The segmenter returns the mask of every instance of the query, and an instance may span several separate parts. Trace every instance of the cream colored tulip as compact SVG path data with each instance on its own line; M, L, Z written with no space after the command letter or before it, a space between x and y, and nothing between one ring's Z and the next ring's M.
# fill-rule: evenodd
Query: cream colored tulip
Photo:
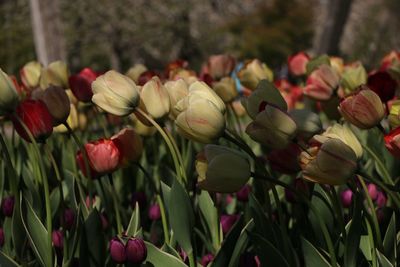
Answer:
M33 89L39 86L40 77L42 69L42 65L38 62L36 61L32 61L27 63L26 63L20 71L20 74L21 80L25 87L30 88L28 89Z
M157 129L153 126L148 126L142 123L142 121L137 118L135 114L132 114L129 116L132 121L134 130L140 135L145 137L154 135L157 131Z
M67 65L65 62L61 61L57 61L50 63L46 68L42 69L42 71L40 77L40 88L45 89L51 85L62 87L63 89L67 89L69 88L68 81L68 72Z
M128 115L133 112L135 108L139 105L140 95L139 97L138 87L131 79L115 71L111 70L96 78L96 79L92 84L92 89L94 94L92 98L92 102L107 112L119 116L123 116Z
M400 126L400 100L396 100L392 102L391 105L388 117L389 123L392 129L396 128Z
M367 80L367 73L365 69L361 63L357 63L352 65L345 68L343 73L342 74L341 86L343 87L345 94L348 94L352 92L358 87L363 84L366 84Z
M131 79L137 84L140 76L143 73L148 70L146 66L142 64L136 64L128 70L125 75Z
M19 96L14 84L11 78L4 72L0 68L0 115L4 115L13 111L14 111L19 102Z
M257 86L260 81L264 79L271 81L273 80L273 72L269 69L265 63L261 63L257 58L246 63L242 69L237 73L238 77L243 85L249 89L252 90L256 89Z
M69 115L66 121L73 131L79 127L79 116L76 108L74 104L71 103L70 106L70 110ZM56 127L53 127L53 131L56 132L60 133L64 133L68 132L67 128L63 125L65 124L61 124Z
M235 80L230 77L225 77L220 80L220 81L213 83L212 87L217 94L225 103L229 103L233 101L238 95L238 93Z
M164 85L168 93L170 102L170 108L171 106L169 117L174 120L179 113L175 108L174 108L179 101L185 98L188 94L188 86L186 82L182 79L178 79L178 80L166 82Z
M199 155L196 161L196 170L199 176L198 179L198 185L201 189L213 192L228 193L236 192L246 184L249 179L251 174L249 161L245 155L238 151L224 146L214 145L210 144L205 146L204 152Z
M197 98L201 98L206 99L210 101L224 114L226 110L226 108L225 104L219 96L205 83L200 81L195 81L197 82L192 83L189 88L189 92L188 97L192 100Z
M142 88L140 94L141 99L146 107L147 112L152 118L157 119L161 119L165 117L170 111L170 101L167 89L166 89L157 76L155 76L147 82Z

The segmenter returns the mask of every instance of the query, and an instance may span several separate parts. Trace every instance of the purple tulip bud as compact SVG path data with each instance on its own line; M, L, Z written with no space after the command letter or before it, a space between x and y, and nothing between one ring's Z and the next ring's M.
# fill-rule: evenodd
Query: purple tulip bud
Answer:
M349 208L351 205L353 196L353 192L349 189L342 191L341 194L341 199L342 203L345 208Z
M13 213L14 206L15 200L14 201L14 196L10 196L3 199L1 207L3 212L4 216L9 217L11 217Z
M160 208L158 204L152 204L149 209L148 215L151 220L155 221L160 219L161 217L161 213Z
M114 262L119 263L124 263L126 260L126 252L124 244L117 238L119 237L114 237L110 242L110 255Z
M378 194L378 190L376 185L371 183L369 185L368 183L367 189L368 187L368 192L370 196L371 199L374 200L377 198Z
M138 191L140 192L133 192L132 195L131 200L131 204L134 209L135 206L137 202L138 204L141 209L145 207L147 201L146 200L146 196L144 192Z
M387 199L386 195L382 192L378 192L377 194L376 201L377 206L380 208L384 207L386 205Z
M127 260L132 263L141 263L146 260L147 254L147 249L143 239L137 238L130 238L127 243L126 246L126 252Z
M62 231L58 230L52 232L52 241L55 248L62 249L63 247L63 235Z
M67 229L71 229L73 227L75 220L75 213L73 209L69 208L66 208L64 212L64 227Z
M201 260L201 265L204 267L206 267L209 263L213 261L214 257L215 256L211 254L207 254L203 256Z
M247 184L243 186L236 194L238 200L242 202L247 202L249 198L249 193L251 192L251 188L250 185Z
M383 209L379 208L379 210L378 208L376 212L377 218L379 223L382 223L384 219L385 216L383 215L385 215Z
M4 232L3 228L0 228L0 246L1 248L4 244L5 240Z
M226 234L227 234L235 223L239 218L241 216L237 215L222 215L220 221L221 221L221 225L223 233Z

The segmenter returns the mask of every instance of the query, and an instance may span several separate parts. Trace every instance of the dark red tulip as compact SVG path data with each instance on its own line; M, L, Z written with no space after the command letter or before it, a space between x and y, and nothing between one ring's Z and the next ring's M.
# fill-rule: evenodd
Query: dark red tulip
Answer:
M378 192L377 196L376 201L377 206L381 208L385 206L387 201L387 199L386 195L382 192Z
M159 220L161 218L161 214L160 207L158 204L154 204L150 206L148 214L149 218L154 221L157 220Z
M52 241L55 248L62 249L63 247L64 238L63 237L63 233L59 230L57 230L52 232Z
M241 188L238 192L236 192L237 199L242 202L247 202L249 198L249 194L251 191L251 186L247 184Z
M377 199L379 191L378 190L376 185L371 183L369 185L368 183L367 189L368 187L368 192L370 196L371 199L373 200Z
M139 76L138 81L138 85L142 86L148 82L153 77L158 75L153 71L149 70L148 70L144 72Z
M17 118L18 118L24 123L31 133L37 142L44 142L51 134L53 130L53 118L50 113L45 103L40 100L29 100L24 101L20 103L16 110L16 114L12 116L12 121L17 132L25 141L31 142L28 134Z
M110 246L109 246L111 258L112 258L114 262L122 264L123 263L126 261L126 256L127 258L125 247L123 243L116 237L114 237L110 242Z
M351 205L353 197L353 192L349 189L342 191L341 196L341 200L342 204L345 208L349 208Z
M4 198L1 205L2 211L4 216L9 217L11 217L13 213L14 205L15 201L14 196L9 196L5 198Z
M239 219L240 215L235 215L236 214L232 215L221 215L221 219L220 220L223 233L226 234L230 231L232 227L236 222Z
M126 244L126 252L127 260L132 263L136 264L141 263L146 259L147 255L147 249L143 239L137 238L130 238Z
M0 247L2 247L3 246L5 241L4 232L3 228L0 228Z
M397 85L396 79L395 81L388 72L384 71L377 71L370 74L369 73L367 84L369 88L379 95L379 96L383 102L386 102L390 100L394 97Z
M398 127L396 128L384 136L385 145L386 147L389 151L393 155L398 158L400 158L400 127Z
M212 254L207 254L203 256L201 260L201 265L204 267L208 266L209 263L213 261L214 257L214 255Z
M91 86L91 84L97 77L98 76L96 72L89 68L85 68L78 73L79 74L71 75L69 78L69 83L71 90L74 95L79 101L86 102L90 102L92 98L93 94Z

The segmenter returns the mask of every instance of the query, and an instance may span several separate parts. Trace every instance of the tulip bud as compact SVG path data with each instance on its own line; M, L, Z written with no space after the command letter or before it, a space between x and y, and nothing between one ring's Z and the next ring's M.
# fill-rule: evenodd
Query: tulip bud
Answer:
M145 65L141 64L136 64L128 70L125 75L131 79L137 84L138 84L140 75L145 72L147 71L147 69Z
M379 71L369 74L367 82L368 87L372 90L379 96L382 101L382 102L386 102L390 100L394 97L397 86L397 81L392 78L388 72L384 71Z
M358 87L363 84L367 83L367 73L365 69L361 63L358 63L353 65L346 67L342 75L342 77L341 84L344 89L346 94L347 94L353 91Z
M54 61L47 66L47 68L42 69L42 71L40 77L40 86L43 90L44 89L48 88L50 85L62 87L63 89L67 89L69 88L68 81L68 71L66 63L61 61Z
M175 74L177 70L184 69L186 69L187 68L189 64L188 61L180 59L178 59L173 61L172 61L167 64L164 71L165 75L165 77L170 78Z
M345 208L349 208L351 205L353 196L353 192L349 189L345 190L341 193L341 200L342 204Z
M400 158L400 127L398 127L396 128L384 136L385 145L389 152L393 155L398 158Z
M357 159L356 155L352 149L340 140L335 138L331 138L324 142L321 147L313 147L300 154L300 164L303 171L303 178L312 182L331 185L340 185L346 183L347 180L353 176L357 168Z
M169 96L167 90L163 85L160 80L156 75L144 85L141 90L140 96L144 104L149 115L155 119L161 119L169 114L170 108L170 101Z
M0 228L0 247L3 247L5 240L4 232L3 228Z
M296 76L300 76L306 74L306 68L308 61L309 63L310 58L307 54L303 52L300 52L296 54L289 57L288 62L288 66L289 70L292 74Z
M359 91L356 93L347 97L340 103L339 110L345 120L362 129L368 129L373 127L378 124L383 118L385 114L384 106L380 99L378 95L371 90L366 87L361 87Z
M225 235L230 231L232 227L236 222L239 218L241 216L237 215L222 215L220 220L221 224L221 226L222 230Z
M50 113L53 118L53 126L56 126L65 122L66 122L68 117L70 113L70 102L68 96L65 91L60 87L51 86L47 88L39 98L41 100L45 103Z
M269 69L265 63L261 63L258 59L253 59L255 60L248 61L243 67L237 74L238 77L241 83L244 86L250 89L250 90L254 90L257 86L260 81L264 79L271 81L273 80L273 72Z
M254 121L249 124L246 129L246 133L255 141L271 149L282 149L288 146L296 135L296 131L297 127L293 119L284 111L277 107L271 105L267 105L264 110L257 115Z
M342 58L338 57L330 57L329 60L331 67L335 70L337 74L342 74L344 69L344 63Z
M339 81L339 77L335 70L331 66L323 64L316 69L311 73L307 80L307 84L304 90L304 94L308 96L313 99L320 101L325 101L330 99L333 94L333 91L338 87Z
M213 55L208 58L207 66L209 74L210 74L212 78L217 80L223 77L228 76L233 70L235 66L235 59L231 56L221 54L223 55Z
M393 128L398 128L396 127L400 126L400 100L396 100L391 103L388 117L389 123L392 129Z
M301 139L305 141L307 141L312 138L315 134L319 133L322 129L322 123L320 119L319 115L306 109L296 109L290 111L289 114L291 117L295 122L297 126L297 130L299 139Z
M65 229L69 229L68 230L72 228L74 224L75 220L75 213L73 209L69 208L66 208L63 215L64 225Z
M172 119L176 119L176 118L179 113L175 108L176 104L181 100L185 98L188 94L188 87L186 82L182 79L179 79L175 81L169 81L164 84L165 87L168 93L170 101L170 112L169 117Z
M147 249L143 239L137 238L130 238L126 244L126 252L127 260L132 263L138 264L143 262L146 260L147 254Z
M362 157L363 151L362 147L360 143L357 138L351 130L348 125L341 125L337 123L336 123L332 126L327 128L323 134L314 136L313 139L314 139L320 143L325 143L328 139L333 138L339 139L353 150L359 160Z
M17 90L11 78L4 72L0 69L0 116L9 113L13 112L18 104L19 100L19 98Z
M138 83L136 83L140 86L143 86L145 84L150 80L153 79L151 78L158 75L153 71L149 70L143 72L139 75L138 79Z
M207 267L209 264L210 263L213 261L214 257L214 255L212 254L207 254L203 256L201 260L201 264L203 267Z
M298 157L302 151L300 147L294 143L290 143L286 148L277 150L272 150L267 156L269 164L272 170L277 171L281 173L288 174L294 174L301 170L300 166L298 163Z
M4 198L1 205L1 208L4 216L8 217L12 217L13 213L14 205L15 201L14 196L10 196L5 198Z
M74 95L79 101L86 102L90 102L92 99L93 93L91 85L93 81L95 81L97 77L97 75L92 69L88 68L83 68L78 74L72 75L69 78L69 83L71 90Z
M236 193L237 200L241 201L242 202L247 202L249 198L249 195L251 191L251 186L247 184L246 184L238 191Z
M250 165L248 159L240 152L226 147L215 145L205 145L204 154L199 154L196 163L196 170L199 176L198 179L198 185L201 189L214 192L226 193L238 191L242 186L246 184L250 177Z
M29 89L33 89L38 87L42 68L42 66L39 62L33 61L26 63L20 71L20 74L21 80L24 86Z
M70 111L68 117L66 121L72 130L73 130L77 129L80 125L79 119L79 115L77 110L74 104L70 104ZM68 130L64 124L61 124L53 128L53 131L59 133L63 133L68 132Z
M125 166L132 162L136 162L140 157L142 153L143 149L143 144L142 139L133 129L129 128L124 128L117 134L110 138L118 149L120 154L120 165Z
M85 148L88 159L88 165L90 173L90 177L95 178L99 177L106 174L110 173L117 169L119 163L120 157L120 153L118 148L112 140L101 139L96 141L85 144ZM77 163L80 169L84 175L88 177L85 164L85 159L83 153L79 150L76 157Z
M111 239L109 246L111 258L116 263L121 264L125 262L127 257L126 252L126 250L124 244L120 241L118 237L113 237L115 238Z
M51 134L53 130L53 119L45 103L40 100L29 100L22 101L16 110L16 115L12 115L12 120L16 131L25 141L31 142L29 135L25 130L25 129L19 122L18 118L22 121L29 130L33 137L37 142L44 142Z
M60 230L57 230L52 232L52 241L55 248L59 249L63 249L63 245L64 241L63 234Z
M378 192L377 195L376 199L376 203L379 208L381 208L385 206L387 201L387 198L383 192Z
M236 88L236 84L235 80L230 77L225 77L220 80L221 81L213 83L213 88L214 90L217 94L225 103L229 103L231 102L238 96L238 92Z
M142 210L145 206L147 201L146 200L146 194L143 192L133 192L131 198L131 205L134 209L136 205L137 202L139 206Z
M371 199L374 200L377 198L378 194L378 190L376 185L371 183L367 185L368 192L370 196Z
M148 217L149 215L150 220L155 221L160 219L161 218L161 214L160 207L158 204L152 204L149 208Z
M139 96L138 88L132 80L125 76L115 71L111 70L100 76L92 83L92 89L94 94L92 100L95 104L107 112L119 116L124 116L130 114L139 104L140 97Z

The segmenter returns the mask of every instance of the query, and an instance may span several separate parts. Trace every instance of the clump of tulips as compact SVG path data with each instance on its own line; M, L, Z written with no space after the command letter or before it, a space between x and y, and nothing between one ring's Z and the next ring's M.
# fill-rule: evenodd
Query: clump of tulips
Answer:
M36 61L28 62L16 77L0 71L1 160L0 165L0 260L1 266L168 266L172 267L223 266L397 266L398 211L399 207L400 109L399 91L400 71L400 53L392 52L383 58L381 64L374 69L366 69L361 62L346 62L341 58L325 55L313 56L301 52L287 57L288 72L276 80L273 69L259 59L238 60L230 55L212 55L204 62L199 73L192 69L188 61L178 60L171 62L163 69L148 69L145 65L136 64L124 73L113 70L99 72L87 67L73 74L66 63L57 61L45 66Z

